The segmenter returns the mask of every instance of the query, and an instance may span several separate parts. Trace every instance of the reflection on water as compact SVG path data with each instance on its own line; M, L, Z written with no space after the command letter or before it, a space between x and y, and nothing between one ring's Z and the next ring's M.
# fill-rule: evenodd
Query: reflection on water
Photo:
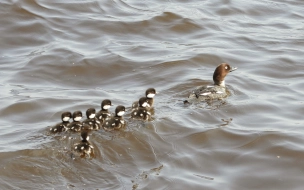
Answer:
M247 2L221 0L211 1L121 1L55 1L49 2L35 1L0 1L0 55L2 76L0 80L1 93L0 172L1 189L43 189L47 187L57 189L238 189L302 189L304 148L303 135L303 52L303 2L297 1L275 2L271 1ZM73 152L73 145L80 140L78 133L49 134L47 126L60 122L61 113L65 111L85 110L91 106L99 111L101 100L108 98L115 106L124 105L128 110L125 116L127 123L126 129L112 132L101 130L91 133L90 138L95 154L93 158L81 158ZM224 61L239 68L237 72L227 77L226 82L231 95L225 100L185 105L183 102L191 90L200 85L212 84L212 75L215 67ZM131 104L143 96L146 88L155 87L159 92L155 98L155 111L152 121L146 122L130 119Z

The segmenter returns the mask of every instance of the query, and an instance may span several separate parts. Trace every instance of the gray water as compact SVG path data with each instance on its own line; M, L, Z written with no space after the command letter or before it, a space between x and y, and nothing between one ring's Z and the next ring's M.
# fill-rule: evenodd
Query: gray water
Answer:
M266 0L254 1L218 0L212 1L153 1L117 0L107 1L85 0L52 1L36 0L1 0L0 5L0 66L1 74L0 113L1 117L0 146L0 189L205 189L210 190L226 189L237 190L252 189L275 190L282 189L303 190L304 181L304 135L303 120L304 34L304 2L299 0L286 0L279 2ZM128 123L125 129L113 132L98 131L91 134L90 141L95 148L95 157L90 159L75 156L71 150L79 135L69 133L54 135L48 133L48 126L58 123L62 112L80 110L84 113L89 106L100 110L100 102L107 98L112 100L113 104L126 106L130 110L131 103L140 98L148 87L154 87L159 92L155 98L155 112L153 121L145 122L130 120L128 111L125 117ZM212 83L212 75L216 65L225 62L240 69L226 76L226 85L232 95L222 101L184 106L183 101L196 86Z

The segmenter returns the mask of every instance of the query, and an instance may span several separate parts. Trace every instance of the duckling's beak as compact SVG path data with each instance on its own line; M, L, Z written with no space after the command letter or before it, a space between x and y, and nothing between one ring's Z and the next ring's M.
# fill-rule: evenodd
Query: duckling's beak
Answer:
M234 71L238 69L237 67L231 67L231 68L230 72Z

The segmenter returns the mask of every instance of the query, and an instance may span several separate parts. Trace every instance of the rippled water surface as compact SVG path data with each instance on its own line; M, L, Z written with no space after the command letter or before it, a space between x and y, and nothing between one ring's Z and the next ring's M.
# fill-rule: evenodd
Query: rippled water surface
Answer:
M278 2L269 0L249 1L225 0L157 1L113 0L108 1L86 0L49 1L41 0L1 0L0 5L0 64L1 73L0 84L1 89L0 110L1 120L0 143L0 189L206 189L210 190L227 189L235 190L254 189L273 190L284 189L303 190L304 181L304 124L303 120L304 108L304 56L304 2L300 0L286 0ZM131 121L129 111L125 117L129 125L123 130L112 132L99 131L91 134L90 140L95 148L95 158L79 158L72 151L72 145L79 140L77 134L50 135L47 127L60 121L60 116L63 111L85 110L90 107L100 110L100 102L108 97L116 105L124 105L130 110L131 103L140 98L148 87L154 87L159 92L155 98L155 112L153 122ZM184 106L183 101L196 86L212 83L212 75L216 65L225 62L240 69L228 75L225 82L231 94L226 100Z

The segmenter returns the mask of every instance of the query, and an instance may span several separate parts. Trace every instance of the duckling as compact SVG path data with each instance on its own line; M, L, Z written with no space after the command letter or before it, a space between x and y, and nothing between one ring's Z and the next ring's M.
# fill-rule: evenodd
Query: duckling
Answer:
M80 132L82 127L82 121L81 123L82 116L82 112L80 111L75 111L73 114L73 122L72 122L66 127L70 130L74 132Z
M116 107L115 112L115 116L108 118L104 121L103 126L104 130L109 131L113 131L115 129L119 129L125 126L126 124L126 123L122 116L124 115L125 111L125 107L121 105L120 105Z
M100 128L100 124L99 120L97 120L95 116L96 110L94 108L90 108L88 109L87 109L86 113L87 119L83 121L82 125L82 130L86 129L87 130L99 130Z
M70 122L68 121L70 120L72 116L71 112L63 112L61 116L61 118L62 122L57 124L56 125L51 127L50 130L50 132L55 133L63 132L67 130L68 129L67 127Z
M154 99L154 97L157 93L155 89L153 88L148 88L145 93L147 100L148 103L150 108L153 107L154 101L153 97ZM137 101L133 103L132 106L133 109L139 107L138 103L140 102Z
M85 157L87 155L88 157L92 157L94 154L94 147L90 144L88 140L89 140L88 132L89 131L85 130L81 132L81 141L78 143L74 144L74 151L78 152L81 156L81 157Z
M101 110L96 114L96 118L98 119L101 124L106 120L106 119L111 117L111 113L108 110L112 105L111 101L108 99L106 99L102 101L101 106Z
M147 108L148 107L150 107L148 102L148 98L147 97L144 97L140 98L138 102L139 105L140 106L132 110L131 114L131 118L145 120L149 120L151 118L151 114Z

